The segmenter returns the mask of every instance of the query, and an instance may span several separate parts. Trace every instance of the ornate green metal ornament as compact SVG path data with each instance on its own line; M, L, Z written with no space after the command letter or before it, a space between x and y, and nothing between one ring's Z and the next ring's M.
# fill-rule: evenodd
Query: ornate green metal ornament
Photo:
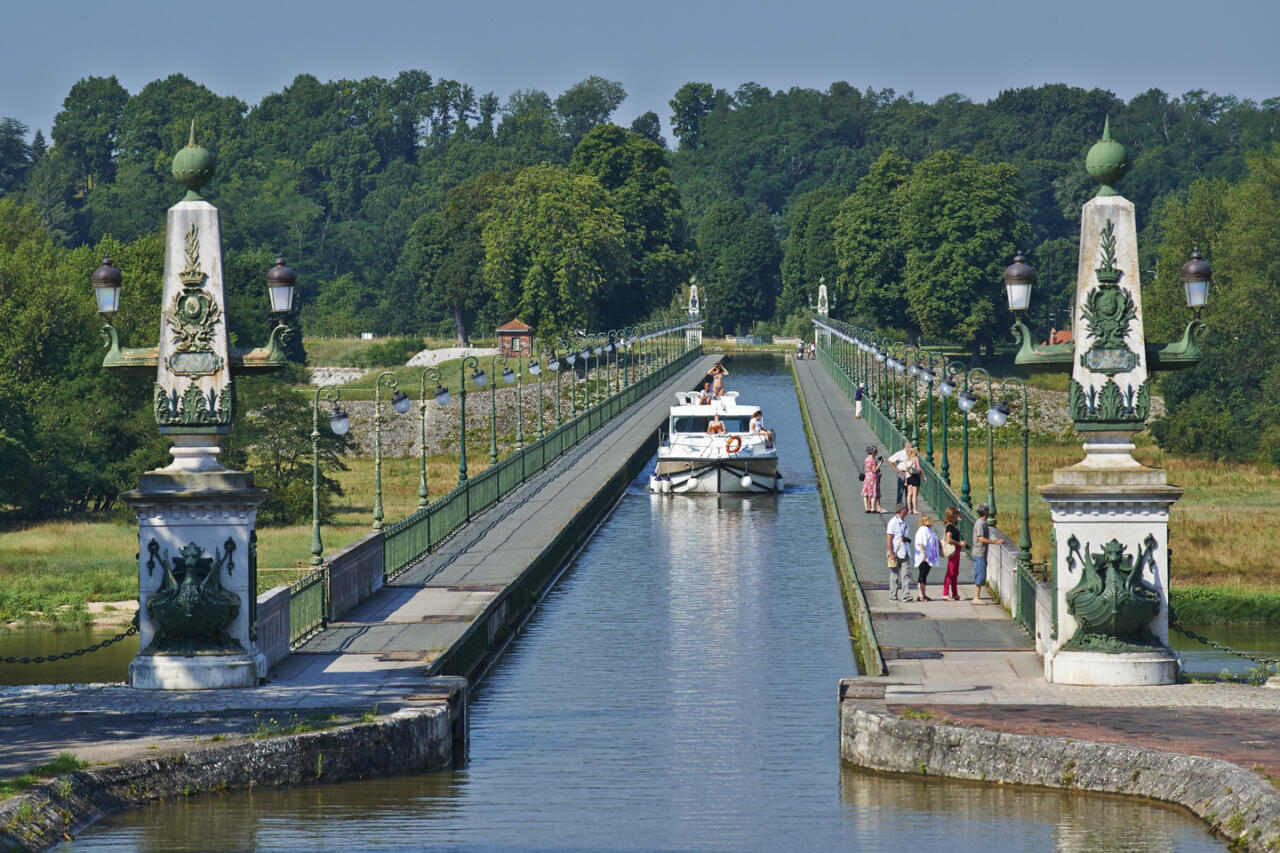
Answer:
M1090 175L1102 185L1096 195L1100 196L1120 195L1113 187L1126 173L1129 166L1126 147L1110 138L1109 115L1105 122L1102 139L1091 147L1086 157L1086 168Z
M229 635L228 629L239 613L241 598L221 585L220 574L224 564L229 572L234 571L234 541L228 538L222 551L215 549L213 557L208 556L203 548L192 542L182 548L178 557L170 559L167 549L161 562L164 572L160 588L147 599L147 614L157 627L152 643L141 653L155 655L217 655L244 652L243 644ZM154 541L147 547L153 559L160 549Z
M1155 536L1148 534L1138 555L1127 555L1125 546L1115 539L1105 544L1099 554L1091 554L1087 543L1081 556L1081 544L1074 535L1068 539L1067 565L1074 570L1078 558L1083 572L1079 583L1066 594L1068 612L1076 618L1079 628L1063 648L1084 651L1120 652L1144 650L1161 645L1147 625L1160 609L1160 593L1142 581L1143 567L1149 563L1155 568L1152 555L1156 547Z
M198 191L213 177L216 163L212 153L196 144L194 134L194 119L192 119L188 144L175 155L172 166L172 172L179 183L188 189L183 201L204 200Z

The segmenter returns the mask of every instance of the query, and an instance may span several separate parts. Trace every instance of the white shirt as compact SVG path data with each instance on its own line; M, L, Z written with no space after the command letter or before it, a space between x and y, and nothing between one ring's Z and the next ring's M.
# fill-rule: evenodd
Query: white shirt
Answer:
M893 454L888 458L889 463L896 469L904 472L907 460L907 453L905 447Z
M901 559L906 559L910 557L910 531L906 521L895 514L890 518L885 532L892 537L891 541L894 554Z
M917 530L914 540L914 557L916 566L926 561L930 566L934 566L938 563L939 545L937 537L931 527L921 526ZM933 559L929 559L931 555Z
M761 417L752 417L749 423L749 431L753 433L764 431L763 418Z

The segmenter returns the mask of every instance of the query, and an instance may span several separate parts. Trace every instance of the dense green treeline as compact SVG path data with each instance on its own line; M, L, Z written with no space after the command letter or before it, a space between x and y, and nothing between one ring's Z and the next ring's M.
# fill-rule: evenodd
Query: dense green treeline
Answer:
M135 341L155 338L164 210L181 196L168 171L195 118L197 139L216 154L219 169L206 194L223 210L233 337L246 344L266 337L262 275L278 251L299 271L298 321L306 334L469 334L520 316L545 335L628 325L667 307L694 273L703 291L709 331L806 329L808 302L821 278L831 290L835 316L980 350L1005 341L1008 320L998 275L1015 250L1024 251L1040 276L1030 323L1040 333L1067 306L1075 272L1079 207L1094 192L1083 159L1107 117L1132 156L1122 190L1138 207L1152 337L1176 337L1186 324L1176 273L1191 244L1198 244L1217 270L1204 365L1162 381L1170 414L1154 428L1165 445L1215 455L1280 458L1280 349L1272 344L1280 217L1280 98L1257 103L1195 90L1175 97L1153 89L1125 102L1111 93L1056 84L1006 91L984 104L954 94L932 102L837 82L824 91L743 85L732 92L694 81L679 88L668 104L674 151L668 148L657 112L645 112L627 130L608 121L627 95L619 83L592 76L558 95L523 89L504 98L417 70L387 78L323 81L305 74L253 106L177 74L128 93L114 77L86 78L71 87L47 140L12 118L0 118L0 504L41 514L106 506L164 451L146 415L143 385L103 374L87 276L107 251L125 271L125 309L116 323Z

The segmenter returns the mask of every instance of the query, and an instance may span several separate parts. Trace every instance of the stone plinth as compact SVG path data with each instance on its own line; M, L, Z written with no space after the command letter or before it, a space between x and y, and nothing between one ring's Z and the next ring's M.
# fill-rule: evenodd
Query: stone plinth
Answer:
M135 687L151 689L194 689L256 686L267 671L266 657L257 649L253 636L256 560L253 532L257 509L267 492L253 486L251 474L227 470L198 472L164 469L142 475L139 488L121 496L137 514L139 526L140 653L130 665L130 683ZM187 653L161 650L163 635L158 636L160 626L148 606L165 582L167 569L176 576L175 563L192 544L206 557L212 558L220 588L240 599L237 612L225 629L231 643L215 653Z

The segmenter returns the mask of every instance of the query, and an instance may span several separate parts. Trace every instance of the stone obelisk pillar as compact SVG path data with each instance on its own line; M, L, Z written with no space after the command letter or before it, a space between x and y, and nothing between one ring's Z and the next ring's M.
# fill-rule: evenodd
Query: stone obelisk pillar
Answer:
M1075 465L1054 471L1052 484L1039 488L1050 507L1054 526L1055 630L1044 658L1045 676L1049 682L1084 685L1137 685L1174 683L1178 666L1168 644L1169 565L1168 555L1168 511L1183 491L1167 483L1165 470L1146 467L1133 458L1132 435L1144 429L1150 406L1150 388L1142 311L1134 205L1112 188L1128 168L1125 148L1110 139L1109 122L1102 141L1091 149L1086 166L1103 187L1083 208L1074 318L1075 337L1068 406L1076 429L1084 436L1086 457Z
M174 173L189 190L185 198L168 210L161 327L153 400L160 431L172 440L172 465L141 475L139 488L122 496L138 515L141 653L130 664L129 679L133 687L157 689L194 689L256 686L266 674L265 659L254 643L256 561L254 527L257 509L267 492L253 486L251 474L229 470L218 463L219 438L230 430L235 402L227 335L219 212L196 192L213 174L213 155L194 144L194 130L191 143L174 158Z

